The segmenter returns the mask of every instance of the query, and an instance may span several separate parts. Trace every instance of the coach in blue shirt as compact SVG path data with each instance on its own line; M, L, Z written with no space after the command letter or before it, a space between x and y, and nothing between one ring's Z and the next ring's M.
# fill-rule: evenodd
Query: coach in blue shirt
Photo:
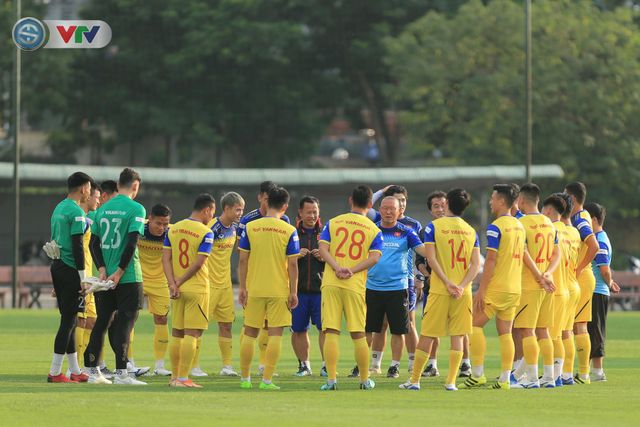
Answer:
M397 378L399 374L399 364L404 344L404 336L408 331L408 314L409 310L408 291L408 260L410 251L414 250L419 254L424 256L426 252L423 244L415 231L397 221L399 210L399 201L394 197L390 196L383 199L380 206L381 220L376 224L383 233L383 245L382 256L377 264L368 271L366 288L367 319L365 328L368 342L371 343L373 332L381 332L383 320L387 317L392 337L391 343L392 349L392 362L387 374L388 377Z

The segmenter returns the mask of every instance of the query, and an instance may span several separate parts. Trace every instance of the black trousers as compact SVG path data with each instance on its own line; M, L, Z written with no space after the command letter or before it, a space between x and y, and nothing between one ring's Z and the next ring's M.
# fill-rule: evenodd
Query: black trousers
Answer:
M97 316L96 322L91 334L84 356L85 367L96 367L100 353L104 343L105 334L113 317L113 323L110 329L109 337L110 345L116 356L116 369L126 369L128 360L127 355L130 342L130 335L138 315L143 299L141 283L120 283L115 289L96 293L95 297Z
M592 321L587 324L591 343L591 351L590 358L599 358L605 356L606 324L606 319L608 312L608 308L609 296L601 294L595 293L594 292L592 300Z
M75 332L77 313L84 310L84 298L80 293L81 288L79 275L77 270L69 266L59 259L54 261L50 269L58 307L61 316L59 325L54 342L54 353L58 354L73 353L76 351L75 336Z

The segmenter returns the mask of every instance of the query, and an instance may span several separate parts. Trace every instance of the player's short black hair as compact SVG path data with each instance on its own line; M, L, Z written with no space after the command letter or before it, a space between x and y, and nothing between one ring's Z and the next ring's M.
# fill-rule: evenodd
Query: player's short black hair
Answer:
M372 201L373 193L370 187L362 185L359 185L353 189L351 197L353 205L360 208L367 208Z
M520 189L519 194L532 203L538 203L540 198L541 191L539 186L534 183L528 183L523 185Z
M543 206L551 206L562 216L567 209L567 203L564 197L560 196L561 193L554 193L546 198L543 202Z
M194 203L194 211L198 212L203 210L214 205L215 205L215 201L214 197L210 194L206 193L204 193L197 196Z
M408 193L405 187L400 185L391 185L387 190L383 192L383 197L392 196L396 194L403 194L407 199L408 197Z
M304 195L300 200L299 205L299 209L303 209L305 203L314 203L318 205L319 208L320 204L319 199L313 196L308 195Z
M87 183L93 183L93 179L90 176L83 172L78 171L72 174L68 177L67 182L68 191L71 192L75 191Z
M171 210L167 205L158 203L151 208L151 216L158 217L167 217L171 216Z
M600 204L593 202L585 204L584 209L589 213L591 217L597 219L600 226L604 226L603 225L606 215L606 208Z
M552 194L563 199L566 205L566 208L562 215L563 218L569 218L573 209L573 202L571 198L568 193L562 192L557 192Z
M586 186L581 182L576 181L565 186L565 192L569 194L574 196L578 204L584 204L586 199L587 191Z
M118 182L118 186L122 188L130 188L133 183L137 181L141 183L141 178L138 172L137 172L131 168L124 168L120 175Z
M260 194L267 194L273 188L277 187L277 185L272 181L268 181L265 181L260 184Z
M456 216L461 216L464 212L471 202L471 197L467 191L460 188L456 188L449 191L446 195L449 210Z
M436 190L429 194L427 198L427 206L430 211L432 207L432 203L433 199L440 198L447 198L447 194L445 192L438 190Z
M92 180L91 183L91 193L95 192L96 190L100 192L102 192L102 190L99 184L96 182Z
M274 209L281 210L285 205L289 203L290 197L289 192L283 187L273 185L275 186L269 190L268 195L268 204L269 208Z
M106 180L102 182L100 186L103 192L109 195L113 194L118 192L117 186L117 182L113 180Z
M493 190L504 200L508 207L514 206L513 205L518 196L518 191L519 187L515 184L497 184L493 186Z

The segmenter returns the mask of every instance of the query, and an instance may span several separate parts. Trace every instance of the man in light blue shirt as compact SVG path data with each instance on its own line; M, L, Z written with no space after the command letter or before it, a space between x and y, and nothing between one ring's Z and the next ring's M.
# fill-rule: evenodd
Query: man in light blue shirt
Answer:
M606 214L606 208L596 203L588 203L584 207L591 216L593 229L598 245L598 250L592 264L592 268L596 281L592 302L592 320L587 324L591 343L591 352L590 356L592 368L590 377L591 381L607 381L603 368L603 364L605 353L606 325L606 319L608 311L608 303L610 292L618 293L620 289L616 282L612 280L612 276L610 267L612 255L612 246L606 233L603 229L603 225Z

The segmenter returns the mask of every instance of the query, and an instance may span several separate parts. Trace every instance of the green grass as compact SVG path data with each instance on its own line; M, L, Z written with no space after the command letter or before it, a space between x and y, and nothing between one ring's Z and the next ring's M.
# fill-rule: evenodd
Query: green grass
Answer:
M456 393L445 392L442 388L444 377L423 381L421 392L399 391L397 386L406 375L397 380L376 377L377 387L372 391L357 391L357 380L345 378L353 363L352 345L344 335L341 344L341 363L339 367L339 391L323 393L318 390L323 381L319 376L300 378L291 377L297 365L286 334L276 383L282 387L281 391L240 390L238 379L211 376L199 382L205 386L203 390L169 389L166 378L147 377L150 386L137 388L80 384L49 384L45 382L49 366L53 339L58 319L54 310L3 311L0 316L0 425L59 425L81 419L89 425L182 425L192 423L215 425L289 426L338 425L365 426L412 424L417 425L590 425L606 423L610 425L638 425L640 395L636 381L640 372L638 357L640 353L640 313L613 313L609 316L606 370L609 382L551 390L462 390ZM142 313L136 327L135 356L138 365L152 365L152 322L148 313ZM202 365L207 372L217 372L220 366L214 326L205 337ZM489 324L487 374L494 377L498 372L498 345L493 326ZM319 367L317 345L312 345L312 360L316 373ZM446 375L447 353L442 351L439 360L442 374ZM240 323L237 319L234 354L237 367L237 333ZM110 354L106 362L114 365ZM383 363L388 363L388 350ZM316 343L314 331L311 342Z

